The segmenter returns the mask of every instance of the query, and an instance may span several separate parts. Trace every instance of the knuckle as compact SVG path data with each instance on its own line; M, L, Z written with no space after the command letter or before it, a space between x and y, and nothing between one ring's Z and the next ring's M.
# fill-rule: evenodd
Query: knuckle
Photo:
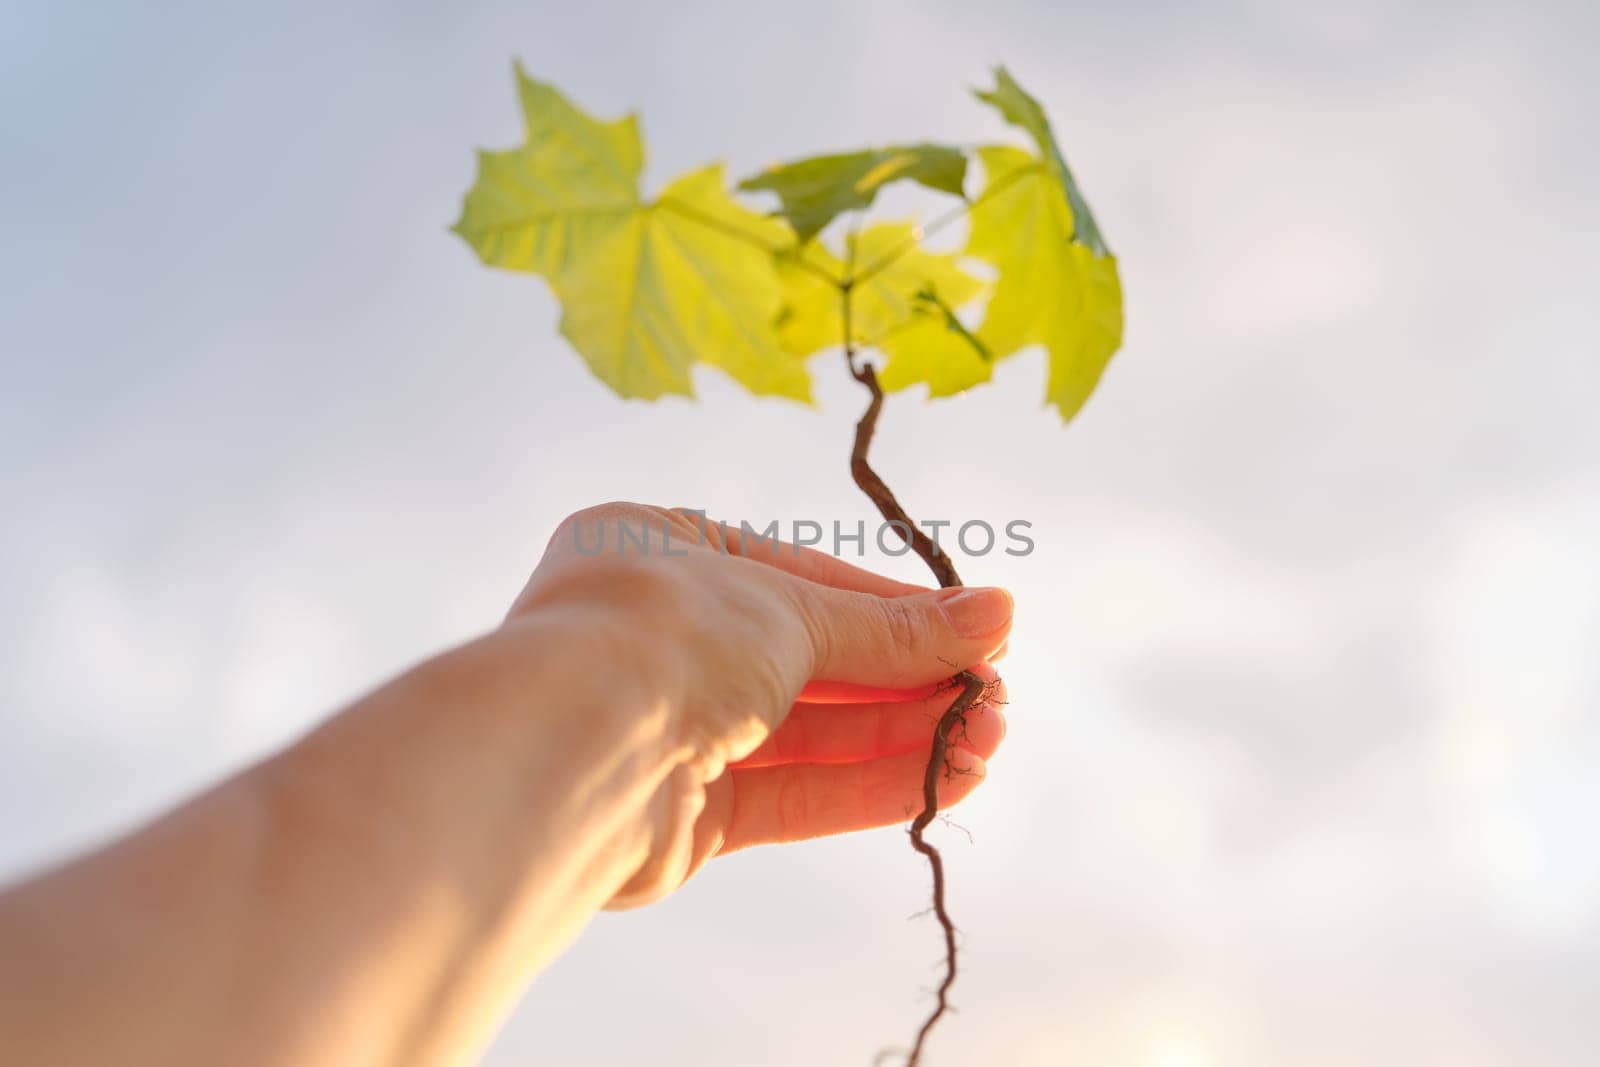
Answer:
M885 628L890 651L899 658L916 658L927 648L927 629L925 616L913 607L901 600L884 600L883 605Z
M801 641L809 648L812 659L810 674L833 659L835 648L833 630L803 587L797 584L784 583L780 586L789 594L793 608L792 617L799 623Z
M591 523L632 519L649 510L643 506L631 502L618 500L587 506L573 513L564 521L563 525L576 522Z
M547 554L587 544L602 545L607 530L637 517L641 506L622 501L613 501L585 507L571 513L558 523L547 546Z
M720 551L724 548L721 524L709 517L704 508L673 507L662 512L671 519L678 530L696 542L710 548L715 551Z
M681 522L691 524L696 527L702 523L707 523L711 522L704 509L681 506L676 506L662 510Z
M807 829L809 801L803 776L790 768L786 768L779 784L776 800L776 813L778 829L783 839L803 835Z

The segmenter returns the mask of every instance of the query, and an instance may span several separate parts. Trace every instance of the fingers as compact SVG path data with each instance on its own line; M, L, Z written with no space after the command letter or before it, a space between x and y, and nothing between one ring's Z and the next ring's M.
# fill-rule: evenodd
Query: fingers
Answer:
M929 587L900 582L853 565L828 554L776 539L776 523L766 528L773 531L773 536L763 536L763 531L753 529L747 524L736 524L709 519L700 511L675 507L674 512L696 526L703 541L710 548L768 564L803 580L824 586L890 597L927 592Z
M802 703L819 704L859 704L909 701L931 696L947 683L948 679L907 688L891 688L817 679L813 679L804 685L797 700ZM1004 658L1008 647L1008 641L979 664L986 667Z
M860 704L880 702L901 702L920 699L936 692L944 682L929 683L909 688L896 689L822 680L812 680L805 684L798 698L800 702L816 704Z
M923 808L922 783L927 754L914 752L860 763L838 765L806 764L732 771L732 812L719 852L726 853L754 845L787 842L896 824L910 820ZM972 752L956 749L948 753L948 772L941 776L938 791L940 810L955 805L979 785L987 772L983 760Z
M928 752L934 726L960 690L945 683L916 700L851 704L797 704L770 738L734 766L744 768L765 767L788 763L851 763L911 752ZM986 759L991 758L1005 735L1005 723L1002 708L1006 699L1005 687L989 664L981 664L971 669L985 681L986 689L967 714L965 729L952 738L955 744Z
M909 688L948 678L955 669L983 661L1003 645L1011 627L1012 603L1009 593L997 588L956 588L892 598L829 588L807 583L796 583L791 589L812 640L814 657L813 677L830 681L891 688Z

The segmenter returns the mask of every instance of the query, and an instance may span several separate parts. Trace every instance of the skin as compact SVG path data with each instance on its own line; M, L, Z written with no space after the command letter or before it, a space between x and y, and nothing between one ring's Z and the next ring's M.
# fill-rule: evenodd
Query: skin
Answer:
M597 910L645 905L677 889L714 855L906 821L917 810L931 724L951 697L941 685L961 665L995 681L950 760L940 806L956 803L978 785L1002 736L1004 691L988 662L1005 644L1012 602L1003 590L928 590L891 581L810 550L743 539L692 513L616 503L578 513L564 522L506 619L495 631L427 661L374 691L283 752L236 775L130 836L0 894L0 1062L40 1064L455 1064L472 1062L531 979L573 940Z

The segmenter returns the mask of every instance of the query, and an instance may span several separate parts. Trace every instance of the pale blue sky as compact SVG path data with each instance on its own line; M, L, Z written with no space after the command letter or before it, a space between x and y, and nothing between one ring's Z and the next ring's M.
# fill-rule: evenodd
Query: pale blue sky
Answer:
M1582 1064L1600 1041L1600 847L1591 825L1600 800L1600 428L1596 422L1596 17L1575 4L1179 4L543 4L7 5L0 9L0 494L0 874L14 875L123 827L293 736L385 673L494 623L561 514L601 498L695 504L735 518L864 517L843 463L859 397L831 359L817 362L820 412L750 401L708 375L700 404L626 405L606 394L554 333L554 304L534 280L486 272L446 230L473 175L473 147L515 142L511 56L600 114L642 110L653 181L714 156L746 171L785 155L921 135L966 142L1007 136L964 92L1002 60L1044 101L1125 268L1130 340L1080 421L1064 431L1043 408L1039 355L1007 363L994 385L947 404L896 397L884 420L881 466L916 511L1033 520L1039 552L972 562L969 577L1017 590L1010 737L950 846L954 900L970 955L937 1063L1171 1067ZM911 1030L938 947L921 908L925 876L898 829L721 861L667 905L601 920L533 990L488 1060L494 1064L861 1064Z

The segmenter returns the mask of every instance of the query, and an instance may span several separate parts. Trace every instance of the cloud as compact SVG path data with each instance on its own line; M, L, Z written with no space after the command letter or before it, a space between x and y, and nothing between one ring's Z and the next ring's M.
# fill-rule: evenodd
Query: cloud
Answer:
M1006 136L963 91L1002 58L1048 103L1125 267L1130 341L1082 418L1066 430L1038 408L1044 374L1036 352L1001 366L994 384L953 403L891 402L880 439L881 466L912 509L1032 518L1037 554L975 563L973 578L1012 586L1022 614L1007 671L1015 705L1007 744L952 840L952 886L970 957L940 1061L1120 1065L1586 1063L1600 1034L1589 1020L1599 966L1594 809L1600 438L1593 409L1595 163L1589 11L1576 5L1300 6L813 5L781 27L751 4L668 7L596 4L564 14L505 4L368 21L290 4L267 27L221 11L117 29L114 48L52 11L27 15L29 111L9 146L31 179L1 278L21 297L5 317L0 416L10 428L0 560L0 870L15 871L121 826L280 741L389 671L494 622L561 514L597 499L632 496L762 518L866 514L843 473L856 387L818 362L819 414L749 401L707 377L700 404L624 405L603 393L555 334L552 301L530 279L483 273L443 230L471 174L471 145L515 138L506 64L513 51L604 114L642 103L654 176L724 153L737 170L795 152L922 133L972 141ZM893 831L721 861L664 908L603 919L532 992L488 1062L816 1063L863 1059L913 1025L936 939L918 922L924 873ZM80 135L114 104L106 140ZM909 578L909 561L871 561Z

